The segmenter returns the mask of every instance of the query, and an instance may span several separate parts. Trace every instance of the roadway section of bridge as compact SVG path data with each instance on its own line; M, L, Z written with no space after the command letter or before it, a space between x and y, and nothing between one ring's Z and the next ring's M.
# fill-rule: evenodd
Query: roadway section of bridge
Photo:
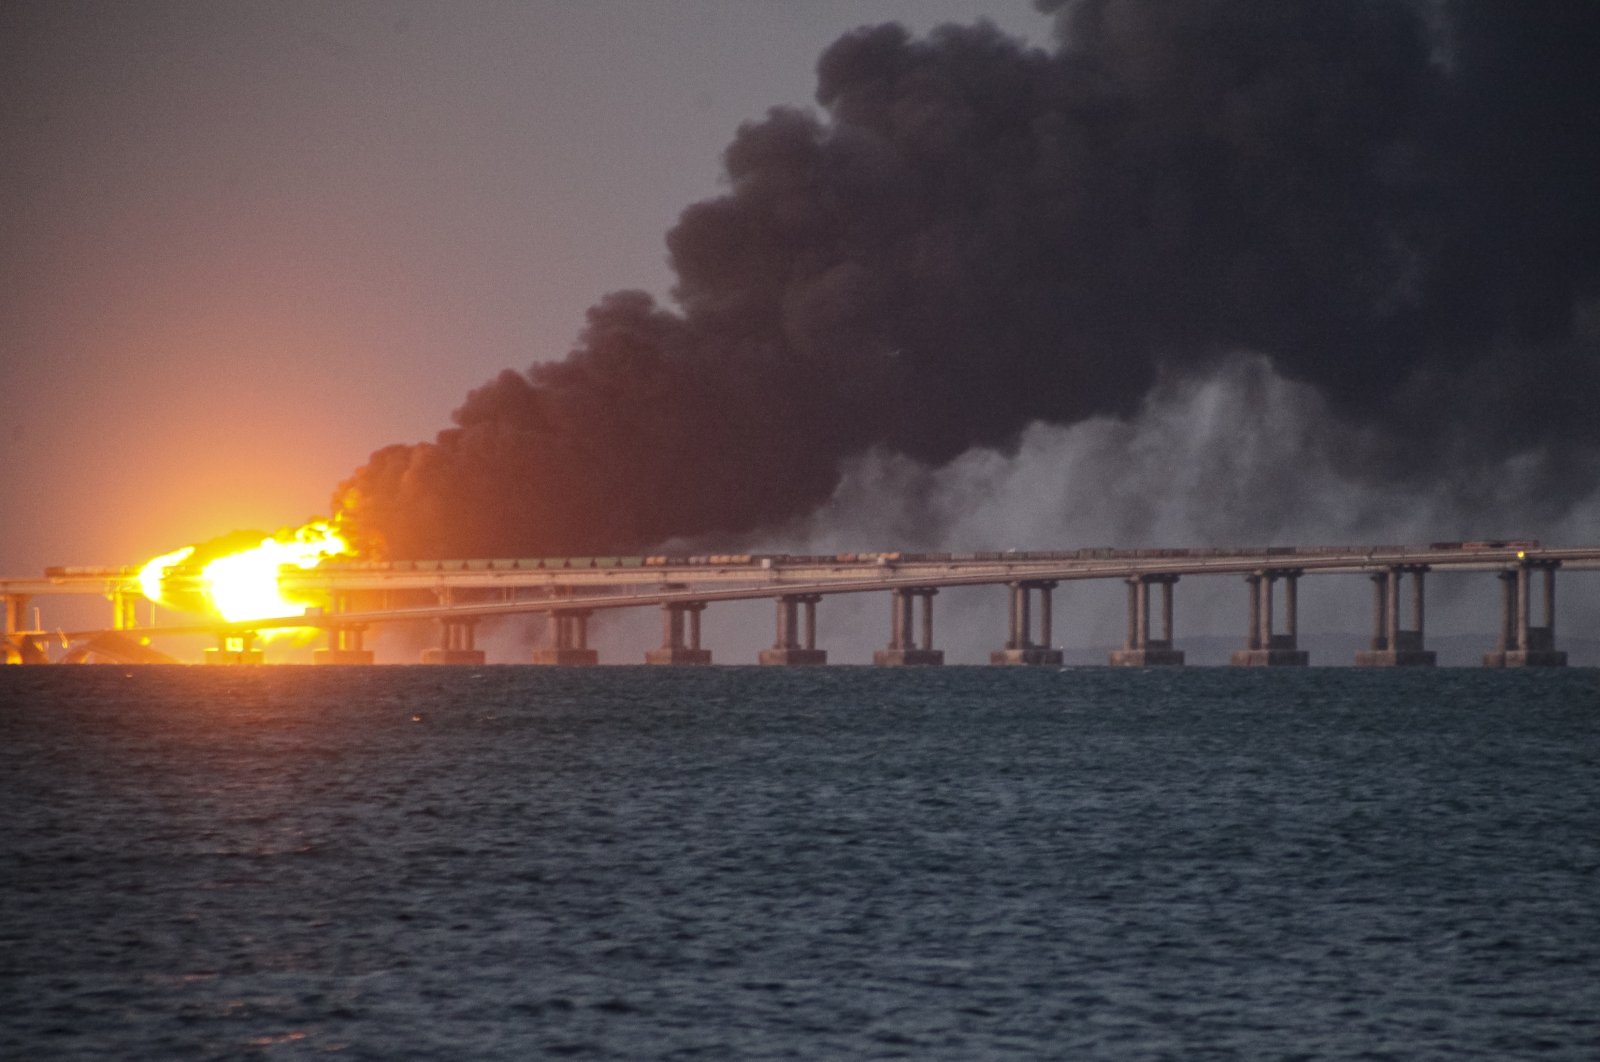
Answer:
M1373 643L1354 662L1364 666L1428 666L1436 660L1424 644L1424 572L1493 571L1501 576L1500 637L1483 661L1490 667L1560 666L1566 657L1555 645L1556 570L1600 568L1600 547L1546 548L1530 540L1405 546L1279 547L1247 549L1149 550L1091 549L1052 553L788 555L327 563L310 571L286 569L281 581L288 590L318 596L330 604L302 615L238 624L213 622L141 627L136 623L137 575L135 569L51 569L43 579L3 579L6 658L12 662L47 663L44 647L53 637L75 645L73 652L141 663L164 659L148 642L172 634L210 633L219 640L208 661L252 664L262 657L252 641L262 631L291 626L326 630L329 644L315 654L318 663L370 663L365 634L379 624L425 621L437 623L441 641L422 656L427 663L480 664L486 660L473 631L486 618L543 613L548 617L549 643L533 652L531 662L573 666L599 662L588 642L588 622L595 611L655 606L662 610L662 645L644 654L648 664L709 665L712 653L700 643L700 615L712 602L768 598L775 602L775 638L759 662L776 665L825 664L826 652L817 647L817 607L828 595L883 592L889 599L889 638L873 659L882 666L938 665L944 654L934 646L933 601L940 588L993 585L1009 593L1008 630L992 664L1058 666L1063 653L1053 646L1052 592L1061 582L1121 578L1128 586L1128 636L1109 662L1121 666L1175 666L1185 662L1174 632L1174 589L1182 578L1237 575L1246 586L1246 638L1231 660L1237 666L1305 666L1310 660L1298 644L1298 580L1309 575L1364 574L1374 585ZM112 601L112 627L87 631L48 630L28 613L30 601L54 594L98 594ZM1402 583L1410 580L1411 625L1402 627ZM1152 587L1160 595L1160 634L1152 627ZM1542 623L1533 623L1535 586L1543 593Z

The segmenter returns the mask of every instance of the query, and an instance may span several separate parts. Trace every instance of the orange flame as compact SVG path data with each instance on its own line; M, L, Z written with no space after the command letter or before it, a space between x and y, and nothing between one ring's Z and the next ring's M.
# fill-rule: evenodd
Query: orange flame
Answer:
M185 589L200 591L205 609L233 622L297 615L318 602L290 597L280 585L280 572L287 566L310 571L327 558L354 553L334 521L316 520L294 530L285 529L251 547L220 553L193 545L152 559L141 570L138 578L143 594L150 600L173 608L185 608Z

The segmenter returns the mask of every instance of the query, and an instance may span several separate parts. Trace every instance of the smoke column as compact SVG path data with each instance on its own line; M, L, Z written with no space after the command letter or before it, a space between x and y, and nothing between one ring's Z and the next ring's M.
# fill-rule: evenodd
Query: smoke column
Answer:
M669 540L742 543L818 511L865 454L937 470L976 450L1011 452L1032 426L1134 417L1154 396L1201 385L1246 355L1314 401L1338 439L1324 446L1340 475L1392 489L1413 482L1470 504L1488 475L1517 474L1493 493L1558 517L1594 489L1600 437L1600 91L1600 4L1379 0L1290 5L1273 0L1038 0L1058 25L1054 50L1029 49L986 25L942 28L919 40L894 24L859 30L835 42L818 61L817 112L779 109L741 128L725 155L727 194L688 207L666 239L677 281L669 307L638 291L604 296L566 359L504 374L470 394L435 442L382 448L339 489L335 502L360 540L391 557L512 556L642 552Z

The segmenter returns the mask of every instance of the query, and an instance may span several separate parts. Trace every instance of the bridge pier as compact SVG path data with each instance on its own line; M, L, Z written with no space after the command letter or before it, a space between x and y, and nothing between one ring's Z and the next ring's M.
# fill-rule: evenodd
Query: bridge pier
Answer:
M1234 666L1307 666L1309 654L1297 647L1297 579L1301 573L1297 570L1280 570L1262 569L1246 577L1249 594L1249 627L1247 648L1233 652L1231 661ZM1285 633L1275 633L1273 621L1273 583L1280 578L1284 580Z
M138 627L137 604L143 594L127 590L115 590L109 595L113 608L112 625L114 630L130 630Z
M44 664L49 662L40 639L23 636L31 628L27 620L27 609L30 599L26 594L5 594L4 599L4 640L0 644L3 654L0 658L0 664Z
M991 651L991 665L1060 666L1064 660L1062 651L1051 646L1053 617L1051 593L1058 583L1048 580L1027 580L1008 584L1010 600L1008 640L1004 649ZM1036 590L1039 595L1039 627L1040 643L1034 643L1031 616L1031 596Z
M313 650L312 659L314 665L371 665L374 661L374 653L364 647L365 624L349 625L333 626L328 628L329 647ZM350 612L348 594L338 592L331 603L335 613Z
M203 653L203 662L207 665L240 666L252 666L264 664L264 650L254 647L257 636L255 631L246 631L238 634L219 634L219 645L215 648L206 648Z
M421 663L431 665L460 665L477 666L485 663L486 654L475 647L475 628L478 622L475 618L441 619L441 646L424 650L421 655Z
M363 624L355 624L328 628L329 647L312 650L313 665L371 665L374 661L374 652L364 647L364 633L367 627Z
M891 637L888 647L874 652L874 663L879 666L932 666L943 665L944 651L933 649L933 598L938 592L937 588L895 588L891 593ZM913 635L915 605L919 598L922 602L920 640Z
M1496 650L1484 654L1484 667L1561 667L1567 664L1567 652L1555 650L1555 572L1561 561L1525 561L1516 568L1499 574L1502 585L1502 617L1500 637ZM1531 622L1532 571L1536 569L1543 572L1544 593L1543 626L1534 626Z
M701 614L706 607L706 602L673 602L662 605L663 643L660 648L646 651L645 663L655 665L687 665L702 666L711 664L711 652L701 647Z
M563 666L594 666L598 664L598 652L588 646L587 637L588 621L593 611L586 609L558 609L550 612L549 625L551 645L535 649L532 655L532 663L540 665Z
M1180 666L1184 664L1184 652L1173 649L1173 587L1180 577L1173 574L1145 574L1128 577L1128 625L1124 648L1111 652L1109 662L1113 666ZM1150 612L1149 589L1151 585L1159 585L1161 589L1162 637L1150 638Z
M783 595L776 599L776 638L772 648L760 650L758 659L761 665L792 666L813 666L826 664L826 651L815 648L816 619L815 606L821 599L821 594L801 594L797 595ZM803 616L803 627L799 622Z
M1355 665L1364 667L1417 666L1435 666L1437 654L1424 648L1424 574L1428 569L1426 565L1398 565L1371 576L1374 586L1374 631L1370 650L1357 651ZM1412 607L1414 627L1406 630L1400 627L1401 581L1408 572L1412 577Z

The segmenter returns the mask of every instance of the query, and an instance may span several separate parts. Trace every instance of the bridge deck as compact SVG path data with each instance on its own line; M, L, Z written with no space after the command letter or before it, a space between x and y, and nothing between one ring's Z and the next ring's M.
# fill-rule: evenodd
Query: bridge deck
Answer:
M1527 540L1488 543L1179 550L1084 550L1048 553L927 554L845 554L833 556L726 555L692 558L598 558L380 563L335 561L309 571L286 570L281 581L290 590L332 593L359 591L501 591L499 598L433 606L306 614L229 625L213 622L125 630L123 634L171 634L300 627L336 627L354 624L524 614L569 609L613 609L692 601L748 600L791 594L881 592L897 588L993 585L1024 581L1066 581L1154 575L1182 576L1244 574L1262 570L1322 574L1371 573L1399 566L1424 566L1435 570L1496 571L1527 563L1558 563L1565 569L1600 569L1600 546L1545 547ZM32 596L137 592L137 568L72 568L48 570L44 579L0 579L0 594ZM87 632L66 632L68 637L93 635ZM538 596L516 597L523 590Z

